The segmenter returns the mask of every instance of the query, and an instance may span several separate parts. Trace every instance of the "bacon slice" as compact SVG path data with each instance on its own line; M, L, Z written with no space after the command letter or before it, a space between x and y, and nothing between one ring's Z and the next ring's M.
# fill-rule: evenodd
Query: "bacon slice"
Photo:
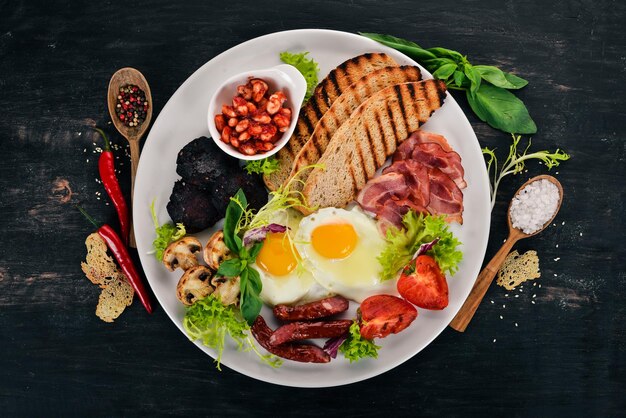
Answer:
M417 131L409 136L397 149L392 158L392 164L383 170L382 175L369 181L359 194L357 201L363 209L376 213L379 222L378 227L384 235L390 226L402 228L402 218L410 209L420 213L445 214L448 222L456 221L462 224L463 200L462 188L466 187L464 172L459 154L454 152L443 136L422 131Z

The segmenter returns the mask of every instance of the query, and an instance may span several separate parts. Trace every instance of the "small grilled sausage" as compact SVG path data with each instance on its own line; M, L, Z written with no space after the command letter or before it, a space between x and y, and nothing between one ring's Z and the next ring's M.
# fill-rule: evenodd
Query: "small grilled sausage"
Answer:
M331 360L330 355L320 348L314 345L306 344L300 344L288 343L275 347L270 345L269 341L273 331L267 325L263 317L259 315L252 326L251 331L254 337L265 350L279 357L299 362L314 363L327 363Z
M341 296L334 296L298 306L276 305L273 310L275 316L279 319L283 321L311 320L331 316L346 311L349 306L349 301Z
M331 320L327 321L307 322L293 322L282 326L275 330L270 337L269 342L272 346L276 346L290 342L299 340L303 340L313 338L328 338L339 337L348 331L353 321L351 320Z

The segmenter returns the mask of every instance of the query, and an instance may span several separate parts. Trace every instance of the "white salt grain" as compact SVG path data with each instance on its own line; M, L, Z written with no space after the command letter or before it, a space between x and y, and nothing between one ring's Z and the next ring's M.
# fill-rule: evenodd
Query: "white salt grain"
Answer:
M520 229L527 234L531 234L536 232L542 228L553 216L557 210L559 199L559 190L553 183L545 179L532 182L526 186L513 198L510 209L510 216L513 227Z

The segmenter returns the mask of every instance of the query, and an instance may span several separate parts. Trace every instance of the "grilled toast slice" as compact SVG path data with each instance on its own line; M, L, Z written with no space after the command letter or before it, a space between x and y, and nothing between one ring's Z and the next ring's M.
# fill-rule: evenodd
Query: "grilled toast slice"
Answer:
M293 176L307 166L318 162L335 132L365 100L377 92L387 87L402 83L421 81L421 74L419 68L414 66L399 66L379 69L363 77L347 89L332 105L317 124L310 138L296 156L290 176ZM294 182L293 186L294 190L301 190L302 183Z
M343 207L355 198L357 194L374 175L401 142L428 120L432 113L442 105L445 97L446 87L444 82L439 80L427 80L425 81L400 84L388 87L376 93L357 108L348 120L335 133L318 163L324 164L325 168L316 168L311 171L304 185L303 192L309 207Z
M266 186L271 190L275 190L287 181L291 172L293 161L302 147L310 137L317 123L335 100L347 88L363 76L377 69L397 65L391 57L383 53L368 53L349 59L331 71L327 77L320 82L314 91L313 95L300 111L296 128L292 136L288 142L276 155L279 165L278 170L271 174L263 176Z

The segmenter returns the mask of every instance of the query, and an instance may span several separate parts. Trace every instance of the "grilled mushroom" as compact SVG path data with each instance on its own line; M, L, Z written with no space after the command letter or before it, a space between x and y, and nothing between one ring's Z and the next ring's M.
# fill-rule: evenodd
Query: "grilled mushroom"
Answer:
M202 245L199 240L194 237L188 236L170 244L163 253L163 263L170 271L174 271L179 267L185 271L199 264L195 254L202 249Z
M218 270L220 263L226 259L230 258L230 251L226 245L224 241L224 235L222 230L219 230L212 235L207 244L204 250L203 255L205 261L209 267L216 271Z
M240 286L240 276L232 277L214 276L210 283L216 288L214 294L218 297L224 305L237 304L239 300Z
M198 300L202 299L210 295L215 290L211 284L212 272L207 266L198 266L192 267L185 272L179 281L177 288L177 298L184 304L190 306Z

